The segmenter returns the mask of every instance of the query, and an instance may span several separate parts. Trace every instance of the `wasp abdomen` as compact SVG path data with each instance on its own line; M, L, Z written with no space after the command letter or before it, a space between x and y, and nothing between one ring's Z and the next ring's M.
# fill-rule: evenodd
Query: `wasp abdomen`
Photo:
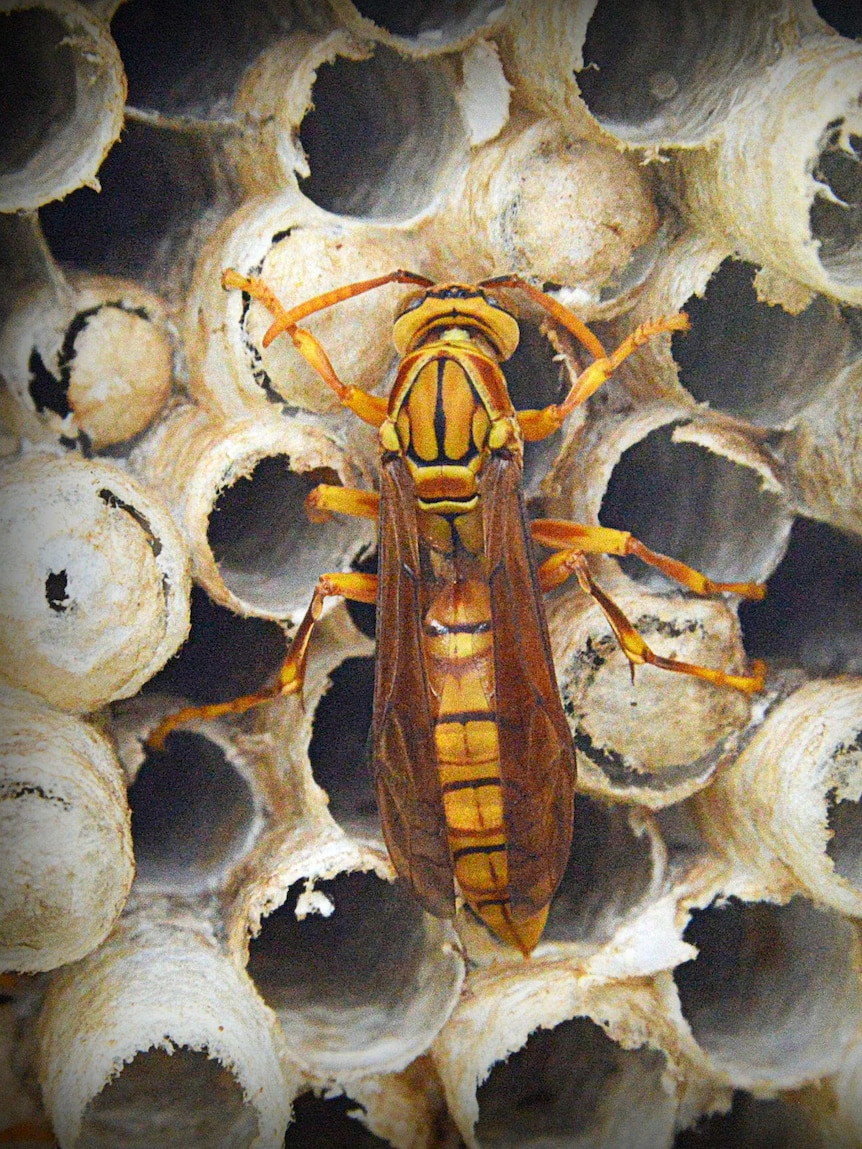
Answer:
M545 916L535 937L529 923L515 924L511 910L507 846L500 761L499 732L495 707L494 639L488 585L483 579L477 578L451 584L438 596L426 615L424 630L429 685L435 700L434 737L449 847L457 883L468 904L497 935L526 952L533 948Z

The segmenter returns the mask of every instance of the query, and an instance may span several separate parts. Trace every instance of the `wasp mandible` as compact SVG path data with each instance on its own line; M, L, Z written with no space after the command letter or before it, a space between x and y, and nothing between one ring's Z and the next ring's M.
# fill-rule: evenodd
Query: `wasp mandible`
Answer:
M640 325L610 355L591 331L564 305L515 274L472 284L435 282L403 269L327 292L286 310L263 281L228 270L222 284L261 302L274 317L262 345L284 333L347 409L378 430L379 493L321 484L307 497L307 511L316 521L337 513L378 520L380 573L323 573L274 685L233 702L186 709L166 719L150 739L158 747L171 730L191 719L241 711L302 688L311 633L328 596L377 604L376 660L371 755L385 840L395 867L428 911L443 918L454 915L456 887L468 905L497 936L529 956L539 940L570 854L576 767L572 737L559 697L541 594L574 576L602 610L631 666L645 663L750 693L763 689L765 668L757 662L746 676L663 658L651 650L613 600L594 583L587 554L634 555L698 594L730 592L757 600L765 593L760 583L718 583L678 561L652 551L625 531L558 520L527 520L522 489L523 444L547 438L641 346L659 333L686 330L689 320L681 313ZM319 339L299 325L303 319L347 299L392 283L414 286L397 310L392 335L401 360L389 397L378 397L340 380ZM506 292L521 291L594 356L560 403L533 410L514 410L501 365L517 348L520 326ZM537 566L534 542L553 552Z

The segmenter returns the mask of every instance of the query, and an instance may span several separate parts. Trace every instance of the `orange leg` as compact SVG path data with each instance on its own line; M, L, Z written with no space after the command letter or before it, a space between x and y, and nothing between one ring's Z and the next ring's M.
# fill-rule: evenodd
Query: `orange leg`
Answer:
M585 554L581 551L573 549L554 555L539 567L539 580L543 591L562 585L571 574L575 574L582 589L596 601L607 619L624 654L629 661L632 677L636 665L650 664L659 668L700 678L719 686L728 686L751 694L764 689L766 667L762 661L754 661L751 675L731 675L724 672L663 657L654 653L618 606L594 581L588 567Z
M664 332L688 330L689 321L685 312L641 324L609 356L603 353L578 376L563 402L542 409L519 411L517 417L524 438L529 441L542 440L559 429L567 416L597 390L629 356L651 339ZM579 337L576 329L554 312L548 311L574 334ZM572 315L563 308L567 315Z
M306 512L311 522L326 522L333 513L339 513L367 519L377 520L379 513L379 496L376 492L326 484L320 484L310 492L305 501Z
M228 713L242 713L280 696L301 693L304 682L308 648L314 626L320 617L325 599L332 596L342 596L353 601L371 603L376 601L378 580L376 575L358 572L324 574L320 576L309 607L298 628L287 656L273 684L255 693L226 702L185 708L165 718L150 735L148 743L155 750L163 749L165 739L171 732L193 720L215 718Z
M551 578L555 565L565 570L568 551L619 556L633 555L694 592L703 595L725 592L738 594L748 599L759 600L766 595L766 586L755 582L736 583L717 582L677 560L651 550L628 532L597 526L589 526L561 520L534 520L531 524L532 537L540 545L559 552L545 563L548 572L546 577ZM559 581L563 582L573 572L569 569Z
M231 268L223 273L222 284L225 289L239 289L261 302L275 318L262 340L266 348L280 333L287 332L298 351L336 394L342 404L372 426L379 427L386 418L388 399L371 395L360 388L342 383L320 342L308 331L296 325L300 320L343 301L390 283L400 283L431 287L434 282L414 273L401 270L325 292L290 310L283 306L263 280L257 277L245 277Z

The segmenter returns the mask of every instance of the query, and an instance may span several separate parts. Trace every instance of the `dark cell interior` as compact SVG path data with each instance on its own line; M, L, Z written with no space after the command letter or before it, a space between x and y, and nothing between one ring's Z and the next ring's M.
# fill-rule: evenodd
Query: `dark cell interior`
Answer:
M304 889L304 882L291 889L283 905L264 918L260 934L251 940L248 970L268 1004L277 1009L343 1009L343 1026L347 1025L351 1008L364 1012L371 1006L395 1006L407 991L414 973L423 960L425 935L422 911L403 883L390 884L370 873L354 873L316 884L315 888L330 899L335 908L328 918L313 913L301 921L296 919L296 901Z
M813 0L813 5L818 15L830 25L838 33L849 38L857 38L862 37L862 6L852 0Z
M319 703L315 712L312 737L309 747L309 758L314 779L326 790L330 800L330 813L341 823L355 819L377 819L377 806L374 784L368 761L367 745L372 715L374 676L374 658L352 658L344 661L331 675L332 685Z
M331 550L337 543L339 527L348 531L355 529L349 521L345 528L336 522L321 524L310 523L304 511L304 499L319 483L338 484L338 476L330 468L318 468L301 474L291 470L290 460L282 454L260 459L251 474L240 478L219 495L208 524L208 540L226 586L235 594L261 608L286 614L289 609L307 605L318 574L330 569ZM302 553L302 564L296 561Z
M858 250L862 236L862 136L851 134L849 140L852 150L848 150L839 143L841 123L829 126L813 175L816 181L827 186L832 196L816 195L810 208L810 223L812 234L819 242L819 258L826 267L840 275L843 264L848 263L852 270L854 281L858 276Z
M0 135L0 172L15 172L25 166L35 151L45 146L46 138L60 132L75 110L75 74L72 48L63 42L66 32L64 24L51 12L35 7L25 11L0 13L0 121L8 127Z
M376 1136L352 1114L363 1113L362 1107L345 1096L321 1097L309 1092L298 1096L293 1107L293 1119L287 1131L284 1142L284 1149L360 1149L389 1149L390 1143Z
M818 675L862 672L862 541L821 523L799 517L793 525L786 554L769 580L766 598L759 603L743 603L739 608L746 650L751 656L764 658L776 666L798 666Z
M693 1127L678 1134L673 1144L673 1149L727 1149L730 1145L746 1149L809 1149L822 1149L825 1143L821 1135L801 1108L780 1098L765 1100L737 1091L729 1112L705 1117Z
M132 837L138 875L141 879L183 886L199 886L220 875L226 864L233 860L247 841L255 810L250 785L226 758L222 749L202 735L178 730L167 737L164 753L152 753L142 765L128 793L132 816Z
M408 217L427 206L435 191L435 175L448 158L462 130L448 81L429 62L405 59L389 49L378 47L370 61L354 61L342 58L319 67L313 90L313 106L303 119L299 135L312 174L301 182L303 192L319 206L337 213L391 218Z
M840 1031L852 1032L858 1024L860 1008L853 970L853 925L835 913L819 910L800 896L781 906L761 902L745 903L733 897L693 912L683 939L698 948L698 957L675 968L674 975L684 1015L698 1043L722 1064L745 1065L767 1074L814 1072Z
M683 305L691 320L691 331L672 336L672 352L680 372L680 381L696 400L709 403L712 408L739 416L762 426L781 426L809 402L816 386L836 373L844 363L849 344L849 330L833 305L820 295L800 315L791 315L779 307L758 301L753 281L756 268L748 263L727 258L712 275L702 297L693 296Z
M478 1090L479 1118L475 1131L480 1142L489 1149L595 1143L595 1138L615 1108L623 1105L630 1114L632 1124L625 1132L632 1134L639 1110L654 1108L665 1058L659 1052L645 1050L627 1051L615 1043L593 1021L582 1017L566 1021L552 1029L537 1029L523 1047L495 1066Z
M636 836L628 825L624 807L609 808L583 795L577 795L575 800L574 827L570 859L561 884L553 900L544 936L547 940L588 942L597 944L607 939L613 930L647 893L652 875L650 844L646 835Z
M158 1143L159 1149L246 1149L256 1140L259 1131L254 1109L244 1101L242 1087L230 1072L203 1052L182 1047L170 1053L162 1049L151 1049L140 1053L107 1084L85 1110L80 1142L98 1149L149 1149ZM157 1139L154 1135L153 1115L158 1113Z
M128 122L119 142L112 148L99 170L100 192L84 187L40 209L40 221L53 256L59 261L92 272L140 277L156 286L162 283L191 223L215 205L217 196L216 179L212 159L205 139Z
M763 576L771 567L783 542L787 514L775 494L762 490L759 474L695 444L672 441L672 426L657 429L625 451L611 475L600 510L600 521L605 526L629 531L652 549L680 560L720 581L742 581ZM629 557L621 561L627 574L641 583L661 590L671 585L662 575Z
M149 0L129 0L118 8L110 27L121 53L129 84L128 102L134 107L206 118L228 113L232 97L245 70L257 55L288 29L289 22L276 5L253 0Z
M188 639L175 656L143 688L145 693L159 693L179 695L197 704L227 701L259 690L281 664L288 650L284 633L276 622L251 617L242 617L213 602L202 588L194 585L191 597L191 629Z

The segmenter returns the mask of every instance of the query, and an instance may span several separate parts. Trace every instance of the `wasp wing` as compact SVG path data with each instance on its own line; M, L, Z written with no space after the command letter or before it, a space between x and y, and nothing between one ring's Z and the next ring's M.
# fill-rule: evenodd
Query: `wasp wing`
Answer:
M381 465L377 644L371 754L385 841L398 874L410 883L421 904L435 916L449 917L454 914L454 884L437 763L433 724L422 644L421 576L415 513L415 489L404 459L396 456Z
M521 487L521 464L501 455L490 458L482 471L482 495L495 650L496 706L498 720L504 815L506 829L510 896L515 918L521 920L546 907L564 874L571 846L576 765L572 737L559 697L542 600Z

